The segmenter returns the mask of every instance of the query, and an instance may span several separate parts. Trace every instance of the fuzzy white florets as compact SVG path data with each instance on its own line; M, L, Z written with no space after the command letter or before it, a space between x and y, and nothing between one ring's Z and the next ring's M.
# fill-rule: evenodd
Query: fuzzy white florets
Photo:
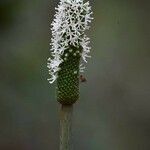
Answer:
M86 58L91 56L87 55L90 51L90 47L88 46L89 42L89 38L84 34L85 30L89 29L88 23L89 24L90 23L92 18L91 17L92 12L91 11L91 7L89 6L89 2L84 3L83 0L61 0L60 3L56 9L56 12L54 20L52 23L52 29L51 27L52 32L51 47L52 45L51 51L52 57L48 59L48 63L49 73L51 77L52 78L48 79L50 83L53 83L57 78L57 73L60 69L59 66L64 60L60 57L63 55L64 51L68 49L70 44L71 45L77 47L81 46L83 48L82 53L82 59L87 63ZM84 68L81 64L80 70L83 71Z

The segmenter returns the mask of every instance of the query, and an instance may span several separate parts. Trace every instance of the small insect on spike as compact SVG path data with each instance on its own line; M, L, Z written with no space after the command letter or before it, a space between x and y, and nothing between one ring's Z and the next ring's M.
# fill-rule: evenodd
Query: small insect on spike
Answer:
M83 82L87 82L87 79L82 75L80 75L80 82L85 83Z

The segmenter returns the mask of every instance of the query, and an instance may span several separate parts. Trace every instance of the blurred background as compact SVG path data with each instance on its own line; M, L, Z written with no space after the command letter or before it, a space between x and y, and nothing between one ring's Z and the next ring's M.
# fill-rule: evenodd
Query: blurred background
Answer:
M92 49L91 53L92 57L88 62L85 74L88 81L80 86L81 95L80 99L74 108L73 129L73 138L74 150L150 150L150 2L146 0L90 0L94 13L94 19L91 29L87 33L91 39L91 45ZM47 82L48 74L47 63L47 59L50 55L49 46L51 35L49 27L54 14L54 7L57 6L58 0L0 0L0 150L58 150L59 142L59 106L55 98L55 84L51 85Z

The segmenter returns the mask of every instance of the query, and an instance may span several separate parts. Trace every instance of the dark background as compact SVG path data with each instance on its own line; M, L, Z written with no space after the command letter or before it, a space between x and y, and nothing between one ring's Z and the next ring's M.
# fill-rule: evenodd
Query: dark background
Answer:
M81 98L74 107L73 130L74 150L150 150L150 2L145 0L91 0L91 4L94 12L94 19L92 25L91 30L87 32L91 39L91 45L92 49L91 53L92 57L88 62L85 74L88 82L81 85ZM58 112L59 106L55 98L55 84L51 85L47 82L48 74L47 63L47 59L50 55L49 48L50 37L51 35L49 27L54 14L54 9L57 5L58 1L54 0L0 0L0 150L58 150L59 140L59 114Z

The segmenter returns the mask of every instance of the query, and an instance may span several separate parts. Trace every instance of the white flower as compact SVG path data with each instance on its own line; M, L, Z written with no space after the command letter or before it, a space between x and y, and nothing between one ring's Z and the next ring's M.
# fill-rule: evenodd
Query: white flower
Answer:
M47 67L49 68L49 73L51 76L51 78L47 80L51 83L53 83L57 78L57 73L60 69L59 66L64 60L60 57L63 55L64 51L68 49L70 44L76 47L80 47L81 46L83 48L81 56L82 56L83 61L87 62L86 58L91 56L87 55L90 51L89 42L90 44L89 39L85 34L85 30L89 29L88 23L89 24L93 18L91 16L92 12L91 11L91 7L89 6L89 2L84 3L83 0L60 0L60 3L56 9L56 12L54 20L51 25L52 25L51 31L52 29L51 50L52 58L49 58ZM80 71L84 72L83 71L85 67L81 66L83 67L80 67Z

